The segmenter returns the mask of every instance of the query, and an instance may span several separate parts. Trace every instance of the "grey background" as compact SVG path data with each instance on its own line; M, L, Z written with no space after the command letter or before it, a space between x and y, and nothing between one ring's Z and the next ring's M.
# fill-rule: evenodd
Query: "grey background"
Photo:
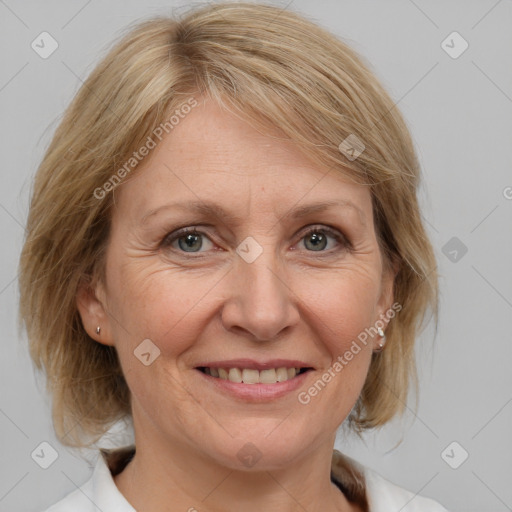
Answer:
M453 512L512 510L512 389L510 321L512 310L512 175L511 171L512 113L512 4L511 0L451 1L401 0L373 1L297 1L271 3L306 14L347 41L368 60L405 115L417 146L424 172L424 183L421 194L424 215L438 259L441 276L441 314L437 335L432 327L418 340L421 392L417 414L410 410L403 421L396 421L381 431L367 435L364 442L340 433L336 447L379 471L390 480L413 491L437 499ZM158 13L181 12L185 2L72 0L28 1L0 0L0 106L1 110L0 275L0 303L2 350L0 377L0 445L2 461L0 468L0 511L40 511L87 480L92 469L79 455L58 444L53 433L43 381L35 377L27 353L25 336L17 333L17 264L23 238L31 180L63 111L108 45L129 22ZM46 60L32 50L30 43L45 30L57 40L60 47ZM50 442L59 456L46 471L37 465L30 455L42 441ZM450 58L440 43L455 30L469 43L469 48L457 59ZM460 462L464 448L470 457L455 470L440 455L452 441L459 443L447 458L453 464ZM468 252L460 258L462 244Z

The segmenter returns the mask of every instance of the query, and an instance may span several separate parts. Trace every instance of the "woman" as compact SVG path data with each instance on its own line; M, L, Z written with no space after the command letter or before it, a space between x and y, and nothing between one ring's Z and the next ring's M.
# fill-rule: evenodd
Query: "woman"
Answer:
M410 379L414 377L414 341L426 312L438 309L434 254L422 225L416 194L420 172L409 134L392 101L354 52L324 30L294 14L268 6L241 3L210 6L192 12L180 20L157 18L134 27L94 70L69 107L37 173L21 263L21 308L35 365L46 370L56 432L62 442L72 447L92 446L118 419L132 419L136 443L119 450L103 450L90 481L48 510L73 511L255 510L360 511L444 511L440 504L402 489L333 449L337 429L344 421L357 432L383 425L403 410Z

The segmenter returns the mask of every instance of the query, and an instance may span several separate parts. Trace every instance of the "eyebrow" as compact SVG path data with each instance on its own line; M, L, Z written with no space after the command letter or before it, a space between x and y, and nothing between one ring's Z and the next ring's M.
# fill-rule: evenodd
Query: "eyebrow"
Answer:
M145 213L141 219L141 224L145 224L152 217L162 211L178 209L208 216L221 220L226 220L235 224L240 223L244 218L229 212L217 204L207 201L189 201L191 202L173 203L164 205L151 210ZM330 209L342 207L343 208L349 208L357 212L360 220L361 224L366 225L366 217L362 209L352 202L348 200L336 200L332 201L327 201L299 207L284 214L281 218L288 217L295 219L303 218L315 213L319 213Z

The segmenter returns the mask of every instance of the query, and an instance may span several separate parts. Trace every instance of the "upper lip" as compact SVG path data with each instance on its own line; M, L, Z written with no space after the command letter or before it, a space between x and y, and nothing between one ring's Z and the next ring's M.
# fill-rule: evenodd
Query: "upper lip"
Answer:
M206 362L196 365L196 368L206 367L213 368L231 368L254 369L261 370L284 367L289 368L313 368L313 366L303 361L287 359L275 359L264 361L258 361L251 359L241 358L243 359L234 359L218 361Z

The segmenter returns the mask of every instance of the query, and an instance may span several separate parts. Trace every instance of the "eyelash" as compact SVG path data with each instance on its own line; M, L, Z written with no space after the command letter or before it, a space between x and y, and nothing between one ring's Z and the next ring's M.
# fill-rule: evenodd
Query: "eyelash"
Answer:
M316 253L323 255L331 255L342 250L352 251L352 246L349 240L342 234L338 231L326 226L318 226L316 225L311 227L301 235L300 241L309 236L316 233L322 233L328 235L339 243L341 247L328 250L316 251L306 251L312 253L318 252ZM161 243L161 248L170 248L175 241L190 234L197 236L204 236L209 239L208 235L202 231L198 231L196 227L185 227L177 230L166 235ZM189 252L183 251L179 249L174 249L179 253L189 255L202 253ZM191 256L197 258L202 256Z

